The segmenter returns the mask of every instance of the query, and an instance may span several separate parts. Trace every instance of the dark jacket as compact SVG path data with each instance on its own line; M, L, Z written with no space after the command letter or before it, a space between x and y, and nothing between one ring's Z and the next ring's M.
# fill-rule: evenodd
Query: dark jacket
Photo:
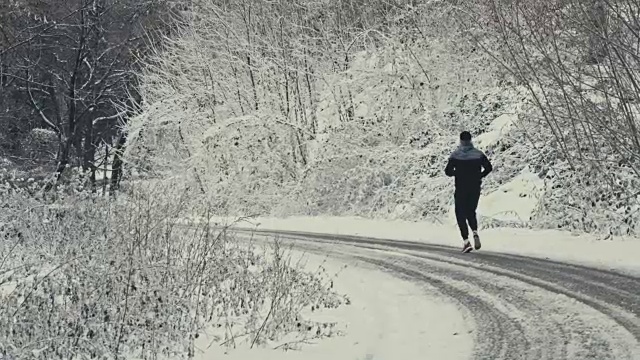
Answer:
M470 143L462 143L450 156L445 170L446 176L455 176L455 183L456 189L469 190L479 189L483 178L489 174L493 169L492 164L484 153L476 148Z

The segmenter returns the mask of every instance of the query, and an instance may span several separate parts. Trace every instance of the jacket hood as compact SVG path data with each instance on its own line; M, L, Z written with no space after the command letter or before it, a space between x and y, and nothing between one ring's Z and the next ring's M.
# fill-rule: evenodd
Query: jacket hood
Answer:
M451 158L462 160L472 160L482 158L483 154L480 150L476 149L471 141L461 141L459 145L455 151L451 154Z
M475 148L472 142L470 141L460 141L460 143L457 149L461 151L466 152L474 150Z

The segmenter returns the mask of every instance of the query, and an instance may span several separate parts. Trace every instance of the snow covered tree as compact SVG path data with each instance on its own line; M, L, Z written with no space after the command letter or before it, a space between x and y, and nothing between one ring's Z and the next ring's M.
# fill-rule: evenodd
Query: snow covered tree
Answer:
M5 128L12 128L27 133L33 129L46 129L59 139L53 158L33 159L41 163L55 162L55 171L59 176L69 164L82 167L91 173L94 180L96 149L103 143L111 144L118 134L121 120L126 113L116 105L127 100L135 79L134 73L144 52L146 40L161 24L162 17L170 10L164 0L135 1L123 0L85 0L65 1L51 0L35 2L18 0L0 4L0 88L3 94L0 115Z
M491 121L487 111L479 122L470 114L459 113L455 107L475 107L474 112L482 111L480 93L493 86L494 80L483 56L455 46L451 21L447 24L450 37L438 43L449 8L419 7L409 1L391 5L387 2L329 1L253 2L195 1L176 37L169 39L150 62L142 78L143 109L131 123L132 138L127 158L156 177L189 181L195 189L209 195L224 208L245 212L269 212L278 207L293 211L389 211L399 203L413 202L411 188L423 172L436 173L446 145L462 126L470 126L480 131ZM412 151L430 146L437 154L429 155L429 169L425 170L420 156ZM431 23L420 16L432 11ZM438 201L438 210L447 204L444 198Z
M609 0L569 1L503 1L477 2L460 14L471 24L469 28L478 38L477 44L493 56L509 71L517 83L526 88L534 110L529 119L530 126L541 130L530 131L530 137L540 150L542 157L541 169L554 183L551 193L564 197L570 216L562 217L551 215L548 219L559 226L576 227L587 230L597 229L625 233L633 231L639 222L637 211L640 207L636 190L640 184L640 159L639 104L640 94L638 45L640 41L638 22L640 7L636 2ZM547 209L546 214L557 214L555 210Z

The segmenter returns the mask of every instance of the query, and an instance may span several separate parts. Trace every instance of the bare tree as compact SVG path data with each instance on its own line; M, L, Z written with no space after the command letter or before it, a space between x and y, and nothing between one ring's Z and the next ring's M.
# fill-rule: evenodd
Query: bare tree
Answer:
M244 188L238 198L259 190L274 189L305 179L314 163L311 150L319 138L318 116L323 93L332 95L330 107L337 107L336 122L344 124L354 120L355 108L350 86L330 80L346 73L360 50L373 49L387 40L382 34L394 26L398 14L406 12L411 1L352 1L348 0L240 1L193 1L176 36L167 40L163 49L149 60L143 76L143 110L132 120L128 159L135 164L150 163L152 176L185 174L195 187L203 187L209 193L232 197L236 190L220 191L221 187Z
M640 99L639 72L640 59L638 55L640 40L638 17L640 10L638 3L622 0L593 0L589 1L559 0L555 1L493 1L482 2L485 13L484 23L474 22L475 30L483 29L484 40L478 37L478 43L507 69L528 90L542 118L552 132L565 159L575 168L577 160L603 170L610 164L624 164L640 175L640 147L638 121Z
M45 128L55 133L59 144L55 160L55 172L58 179L68 165L79 166L90 173L94 183L96 167L94 163L97 147L102 143L112 144L112 139L121 138L119 123L126 114L115 105L125 102L128 96L127 88L132 84L150 34L161 25L165 2L158 0L141 1L125 0L81 0L67 1L49 0L36 3L18 1L8 4L2 13L0 61L3 77L8 84L3 87L30 110L23 107L14 108L7 105L5 113L13 113L14 118L27 124L27 128Z

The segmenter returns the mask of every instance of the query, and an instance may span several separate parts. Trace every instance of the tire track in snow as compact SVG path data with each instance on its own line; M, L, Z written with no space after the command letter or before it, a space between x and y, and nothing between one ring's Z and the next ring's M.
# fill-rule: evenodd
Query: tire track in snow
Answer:
M609 333L611 328L616 328L617 324L596 311L582 308L572 299L562 296L557 299L555 293L538 289L518 280L487 274L472 268L467 268L464 264L452 265L446 262L426 261L411 258L403 259L393 254L386 254L384 260L372 260L371 256L360 257L362 261L374 262L384 268L389 268L388 263L396 264L390 267L400 272L407 268L414 269L413 279L434 285L432 279L437 278L441 282L458 289L458 295L454 296L444 293L469 311L477 324L475 359L618 359L628 359L632 358L629 352L624 350L626 343L611 337ZM500 314L500 326L510 328L519 328L519 332L515 334L510 330L498 335L486 331L486 315L496 319L496 312ZM480 309L484 314L465 304L471 297L484 302L491 311ZM505 349L517 349L513 351L500 351L487 345L501 342ZM603 318L609 327L600 326ZM628 334L626 340L634 341ZM518 349L514 344L524 345Z
M349 252L357 259L368 262L401 276L436 287L444 295L459 303L473 318L476 325L476 347L474 359L599 359L640 360L640 279L610 271L528 257L487 252L461 254L457 248L411 242L348 236L285 232L258 231L258 233L296 241L297 244L328 244L353 246Z
M482 358L487 354L492 354L492 359L516 359L529 348L528 340L521 325L517 322L512 320L508 315L496 308L495 303L490 302L478 296L472 295L454 286L450 285L447 281L410 268L390 263L386 261L376 260L366 257L355 257L361 260L371 263L394 273L403 275L410 280L417 281L423 281L433 286L445 295L453 299L470 312L479 326L476 331L480 333L480 341L476 341L476 357Z

